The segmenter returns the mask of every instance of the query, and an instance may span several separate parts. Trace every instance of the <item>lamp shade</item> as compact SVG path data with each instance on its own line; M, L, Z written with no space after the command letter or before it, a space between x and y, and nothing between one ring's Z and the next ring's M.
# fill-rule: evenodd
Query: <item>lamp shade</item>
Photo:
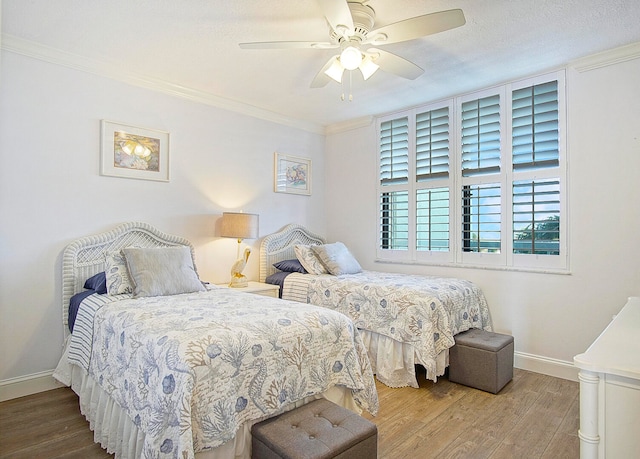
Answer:
M343 66L340 62L338 56L332 60L332 63L328 69L324 73L331 78L337 82L341 84L343 74L345 70Z
M258 237L259 217L257 214L234 212L223 212L223 215L221 227L221 236L240 239L254 239Z
M359 67L360 70L363 76L364 80L366 80L370 77L379 69L378 65L374 63L371 57L367 55L363 59Z

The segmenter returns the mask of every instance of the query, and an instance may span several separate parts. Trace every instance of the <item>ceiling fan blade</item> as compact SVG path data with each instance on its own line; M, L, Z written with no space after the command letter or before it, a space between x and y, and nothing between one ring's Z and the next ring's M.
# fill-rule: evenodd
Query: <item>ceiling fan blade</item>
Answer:
M435 13L428 14L401 21L373 30L367 34L367 38L365 42L378 45L402 42L441 32L464 25L466 22L464 15L461 9L454 9Z
M318 88L326 86L332 79L325 73L332 65L338 56L332 56L316 75L311 83L310 88Z
M337 44L326 42L313 42L291 41L276 41L272 42L256 42L240 43L239 46L243 49L310 49L325 49L338 47Z
M367 51L371 56L375 64L379 65L380 68L385 71L407 79L415 79L424 73L424 70L415 64L399 56L389 52L374 48L367 49Z
M346 0L317 0L318 3L322 10L325 17L334 31L341 35L350 35L353 33L354 29L353 19L348 4Z

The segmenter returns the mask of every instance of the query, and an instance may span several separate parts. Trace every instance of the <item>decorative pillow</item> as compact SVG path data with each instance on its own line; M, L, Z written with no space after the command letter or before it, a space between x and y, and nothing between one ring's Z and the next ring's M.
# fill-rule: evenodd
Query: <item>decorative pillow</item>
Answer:
M126 261L121 250L113 252L108 252L105 256L105 270L107 291L108 295L115 295L128 293L132 293L133 289Z
M337 242L332 244L327 244L311 247L312 250L331 275L352 274L361 272L362 268L344 244L340 242Z
M327 271L320 261L311 249L312 246L302 245L294 245L294 251L297 258L306 271L310 274L318 275L327 273Z
M274 263L273 266L279 270L285 272L296 272L306 274L307 272L298 259L293 259L289 260L284 260Z
M106 294L107 292L106 277L105 272L101 272L96 274L85 281L84 288L92 290L99 294Z
M280 271L272 274L266 277L265 282L265 283L273 285L279 285L281 288L285 279L292 272L284 272Z
M122 250L124 254L133 284L134 297L145 297L171 295L201 291L205 291L205 287L199 279L194 267L190 249L184 245L179 247L151 248L126 248Z

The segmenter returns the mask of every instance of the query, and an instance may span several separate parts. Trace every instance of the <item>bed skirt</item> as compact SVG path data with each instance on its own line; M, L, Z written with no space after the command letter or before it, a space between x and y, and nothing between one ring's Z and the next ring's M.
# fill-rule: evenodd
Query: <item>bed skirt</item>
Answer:
M139 430L125 412L100 387L83 368L69 363L67 359L68 345L53 375L58 381L71 388L79 397L80 410L89 422L90 428L94 433L94 441L99 444L118 459L134 459L142 457L145 434ZM251 422L247 422L240 426L235 438L218 447L198 453L194 456L198 459L251 459L251 426L262 419ZM283 411L288 411L319 398L325 398L341 406L360 414L362 410L357 405L350 390L343 386L334 386L321 394L304 398L303 400L287 405Z
M399 342L393 339L377 333L359 329L360 334L367 349L373 372L378 380L389 387L396 388L411 386L415 388L419 387L416 377L415 365L420 363L426 370L426 378L435 382L439 376L443 375L448 364L449 351L445 350L438 354L435 363L423 361L417 354L413 346Z

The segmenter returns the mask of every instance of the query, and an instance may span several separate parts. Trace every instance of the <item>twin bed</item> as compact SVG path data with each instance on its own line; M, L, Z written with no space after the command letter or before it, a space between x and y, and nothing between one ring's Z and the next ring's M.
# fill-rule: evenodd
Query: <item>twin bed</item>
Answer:
M416 386L415 364L423 364L432 380L443 373L454 334L472 327L490 329L488 308L481 291L468 281L364 272L337 276L290 273L284 281L282 300L200 283L193 257L193 247L186 239L165 234L144 223L129 223L103 234L82 238L68 245L63 254L63 323L74 327L54 376L79 394L81 411L88 419L96 441L119 458L149 457L216 458L250 457L250 425L321 397L357 412L377 413L378 402L373 373L388 386ZM322 238L297 225L291 225L263 239L260 257L260 281L278 272L273 263L295 259L295 246L327 246Z
M253 423L321 397L358 412L364 409L373 414L377 412L378 402L374 379L364 345L352 322L342 314L321 308L199 283L192 256L193 248L187 240L161 233L147 224L124 224L109 232L76 240L63 253L63 321L67 326L70 300L78 293L89 292L78 311L64 354L53 376L79 394L81 411L88 419L96 441L119 458L181 458L206 457L219 458L250 457L250 428ZM124 253L129 270L128 275L136 283L131 294L123 286L122 267L109 263L109 259ZM106 268L105 280L99 279Z
M373 370L379 380L389 387L418 387L414 365L421 364L426 370L427 378L436 381L448 365L448 350L454 343L453 336L471 328L491 329L489 310L483 292L471 282L460 279L387 273L360 270L357 261L350 260L347 248L332 248L337 243L326 245L325 239L298 224L289 224L280 231L264 237L261 244L260 281L269 283L274 277L281 286L281 298L318 305L342 312L354 321L367 347ZM340 275L324 274L304 274L294 269L285 274L275 267L285 260L295 260L300 255L295 246L332 247L330 255L317 250L323 263L335 270L353 273Z

